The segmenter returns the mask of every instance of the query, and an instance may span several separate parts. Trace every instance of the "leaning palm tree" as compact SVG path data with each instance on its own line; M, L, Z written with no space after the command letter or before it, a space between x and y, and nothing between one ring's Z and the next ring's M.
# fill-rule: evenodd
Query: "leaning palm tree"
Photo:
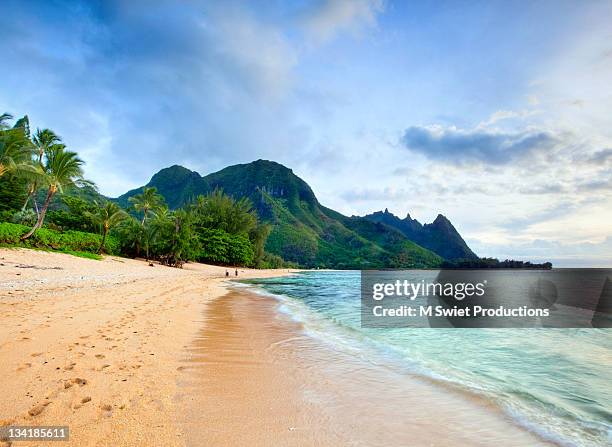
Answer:
M95 200L94 202L98 208L95 213L87 213L94 223L100 226L102 234L102 239L98 252L99 254L104 250L107 237L110 230L125 220L129 215L115 203L108 201L102 204L98 204Z
M141 193L129 198L129 202L133 204L134 209L138 212L142 212L143 216L141 224L144 227L147 218L150 212L154 212L162 206L164 202L163 197L157 193L157 189L154 187L145 187Z
M45 164L42 172L39 178L42 185L47 186L47 194L36 223L30 231L20 238L24 240L28 238L38 229L43 225L46 213L50 203L53 198L58 192L62 194L65 188L73 186L83 186L91 183L84 180L82 167L84 163L75 153L61 148L50 152L46 158Z
M43 157L48 156L53 151L65 147L61 142L61 138L51 130L46 128L47 129L38 129L32 138L32 142L34 149L36 159L39 166L43 167ZM28 204L36 193L39 186L39 183L35 177L28 183L27 195L23 205L22 210L26 209ZM35 201L34 205L37 210L37 205Z

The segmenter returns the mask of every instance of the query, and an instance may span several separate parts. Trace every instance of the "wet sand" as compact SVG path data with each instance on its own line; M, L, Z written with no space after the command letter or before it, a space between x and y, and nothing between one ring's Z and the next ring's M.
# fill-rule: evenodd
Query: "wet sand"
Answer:
M485 400L449 387L444 387L383 363L375 363L356 352L348 352L329 342L305 335L302 326L281 313L275 300L240 288L207 303L201 318L201 331L187 349L187 354L180 368L179 389L175 402L179 418L177 422L189 446L338 446L342 445L367 446L527 446L548 445L534 435L517 426L493 405Z
M225 268L198 264L187 264L183 270L156 265L152 268L145 261L110 257L97 261L62 254L20 249L0 249L0 425L23 425L34 426L69 425L70 442L13 442L21 446L175 446L187 445L177 423L177 377L188 346L201 328L201 317L207 302L226 293ZM289 272L240 269L240 277L278 276ZM2 447L9 443L0 441Z

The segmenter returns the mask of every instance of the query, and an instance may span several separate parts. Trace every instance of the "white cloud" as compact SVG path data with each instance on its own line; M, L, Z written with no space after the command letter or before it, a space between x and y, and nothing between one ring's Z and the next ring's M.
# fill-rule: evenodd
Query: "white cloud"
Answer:
M452 126L431 125L429 126L412 126L406 129L401 141L408 150L421 154L433 160L443 163L467 164L472 163L482 163L494 165L501 165L509 163L537 152L551 151L559 142L558 137L550 131L539 129L529 128L519 131L504 131L496 129L490 129L480 126L475 129L463 129Z
M292 82L292 71L298 63L298 54L285 37L280 29L257 21L254 17L241 10L227 11L221 10L212 18L201 22L206 34L212 42L206 49L213 52L219 64L240 74L240 79L233 79L241 82L253 96L266 96L276 99L281 99L289 92ZM228 76L225 70L221 76ZM214 67L206 67L206 71Z
M523 110L519 111L507 110L498 110L491 115L487 120L483 121L478 124L477 128L487 128L500 121L515 119L519 119L523 120L531 116L535 115L540 112L536 110Z

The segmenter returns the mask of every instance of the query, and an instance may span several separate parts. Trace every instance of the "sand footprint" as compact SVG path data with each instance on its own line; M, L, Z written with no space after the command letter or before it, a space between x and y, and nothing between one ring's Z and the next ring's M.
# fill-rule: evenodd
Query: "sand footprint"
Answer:
M27 413L32 417L39 415L45 408L47 406L52 402L49 401L45 401L45 402L38 404L30 409Z
M20 371L31 367L32 365L32 363L26 362L24 363L22 363L17 369L17 371Z
M84 386L88 383L87 379L80 378L76 377L78 378L71 379L71 382L80 386L80 387Z
M102 411L104 416L109 417L111 417L113 408L112 405L108 404L102 404L101 403L100 408Z

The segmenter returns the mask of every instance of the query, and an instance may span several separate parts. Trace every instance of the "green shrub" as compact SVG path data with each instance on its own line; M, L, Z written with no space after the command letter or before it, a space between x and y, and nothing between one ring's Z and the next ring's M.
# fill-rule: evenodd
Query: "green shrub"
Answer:
M30 238L22 242L27 245L42 248L50 248L58 251L61 247L61 238L60 233L53 230L48 229L44 228L39 228Z
M202 247L197 257L198 261L220 264L248 266L252 265L254 261L254 253L253 246L247 236L241 234L233 235L219 229L202 229L199 233L200 242Z
M228 256L230 264L235 265L249 266L253 265L254 259L254 251L250 239L245 235L230 235L228 247Z
M229 264L228 248L230 235L223 230L211 229L203 229L199 231L199 236L201 243L201 249L197 256L197 261L207 262L217 264Z
M29 227L22 225L3 222L0 225L0 243L8 245L47 249L69 252L80 252L97 253L102 237L97 234L74 231L59 232L51 229L43 228L36 231L31 238L21 242L20 237L28 231ZM119 242L115 237L109 236L106 242L106 251L110 254L119 254Z
M72 255L75 256L88 259L101 260L102 256L95 253L77 251L69 250L59 250L59 252Z
M121 245L119 240L115 237L111 235L107 235L104 251L108 254L113 255L120 255L121 253Z
M29 229L26 226L18 224L14 224L6 222L0 222L0 243L8 244L11 245L20 243L20 237Z
M285 267L285 262L280 256L276 255L266 252L264 255L263 260L260 267L267 269L279 269Z
M15 213L14 214L11 219L12 222L15 223L28 226L33 226L36 222L38 217L35 212L31 209L27 209L25 210L21 210Z
M69 204L67 209L62 209L50 210L47 214L47 225L53 224L52 225L63 230L90 231L96 231L95 227L86 213L95 211L95 207L89 204L85 203L81 205L75 201L84 202L83 200L71 197L63 197L62 200Z
M0 213L0 222L7 222L12 220L14 214L14 210L1 210Z

